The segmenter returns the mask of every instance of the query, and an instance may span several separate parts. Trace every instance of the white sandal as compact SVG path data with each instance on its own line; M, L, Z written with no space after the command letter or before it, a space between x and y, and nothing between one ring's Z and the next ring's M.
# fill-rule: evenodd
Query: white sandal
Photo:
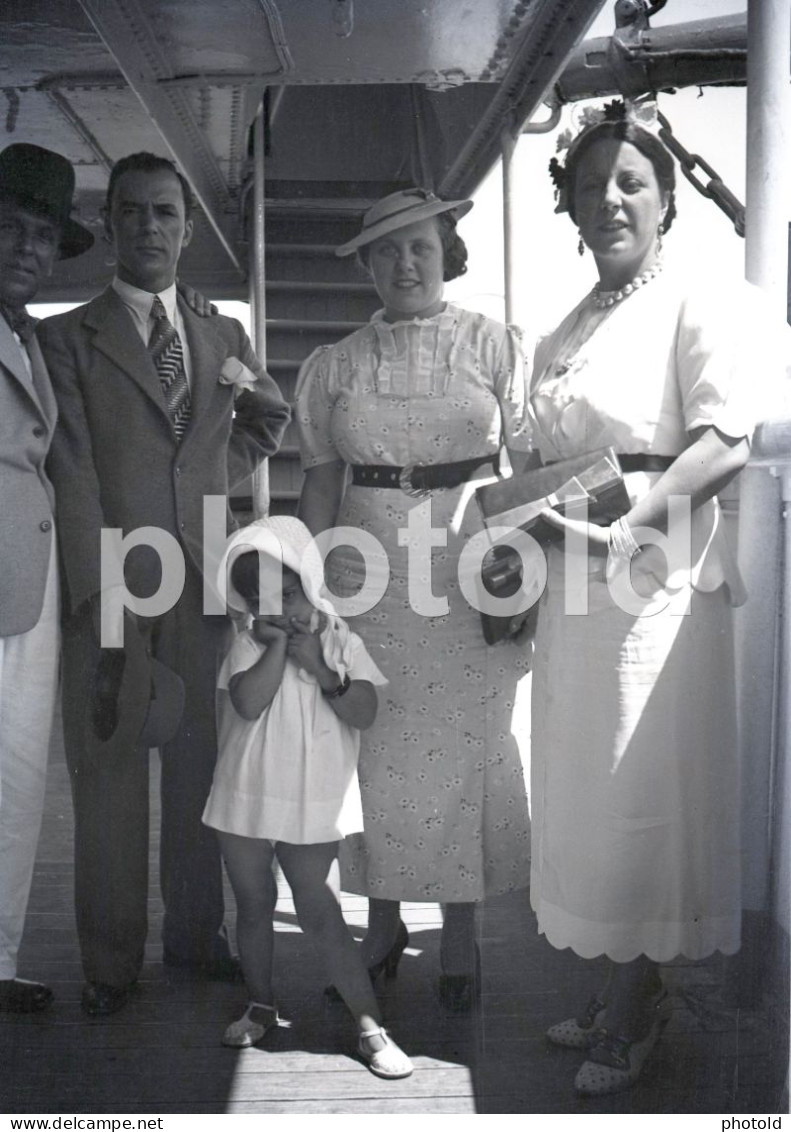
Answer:
M222 1039L222 1045L233 1048L247 1048L259 1044L269 1030L277 1027L279 1020L276 1007L251 1001L241 1018L227 1027Z
M397 1079L406 1077L412 1074L413 1068L411 1061L389 1036L384 1027L359 1033L358 1050L360 1055L366 1062L370 1070L379 1077L390 1079ZM370 1044L370 1039L379 1037L385 1045L380 1049L371 1049Z

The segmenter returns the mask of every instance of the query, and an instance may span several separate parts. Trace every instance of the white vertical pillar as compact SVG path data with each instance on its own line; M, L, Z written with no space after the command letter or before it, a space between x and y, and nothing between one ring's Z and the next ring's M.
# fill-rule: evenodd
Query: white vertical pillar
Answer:
M516 288L515 258L513 245L514 221L513 176L513 159L516 146L516 139L511 129L506 127L501 134L502 186L503 210L504 282L505 320L508 325L514 322L514 299Z
M746 275L749 280L765 289L779 317L785 320L787 312L789 202L791 198L791 91L789 87L789 51L791 47L791 4L786 0L748 0L747 118L746 251Z
M745 910L783 915L770 875L789 850L779 843L778 833L787 823L788 815L778 810L773 790L789 754L788 738L777 730L778 720L788 719L787 703L791 654L788 623L789 604L788 581L791 564L785 556L780 485L766 467L748 467L741 475L739 536L740 562L750 598L736 618L743 799L743 870ZM778 319L786 320L788 275L788 226L791 195L791 91L789 87L789 50L791 46L791 6L787 0L748 0L746 248L745 263L747 279L763 288ZM766 964L765 941L759 917L751 930L746 922L744 969L749 981Z
M252 341L256 353L262 364L266 365L265 255L265 178L264 155L264 113L260 106L253 125L253 203L249 267ZM269 511L269 475L268 462L264 462L257 470L253 478L253 511L256 518L265 517Z

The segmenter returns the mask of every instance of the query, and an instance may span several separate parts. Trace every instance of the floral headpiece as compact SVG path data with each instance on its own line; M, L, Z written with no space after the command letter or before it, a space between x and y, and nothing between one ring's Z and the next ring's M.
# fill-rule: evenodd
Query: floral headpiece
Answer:
M555 186L556 213L568 212L568 188L567 165L581 141L595 128L606 122L628 122L654 133L659 130L658 107L653 95L645 95L625 101L614 100L599 107L585 107L577 117L581 127L575 135L571 129L564 130L557 138L556 151L568 150L564 163L553 157L549 163L549 174Z

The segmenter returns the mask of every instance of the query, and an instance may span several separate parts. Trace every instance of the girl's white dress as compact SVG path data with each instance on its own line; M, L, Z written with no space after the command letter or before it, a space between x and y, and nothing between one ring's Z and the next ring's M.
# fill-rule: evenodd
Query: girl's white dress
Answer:
M212 787L203 815L204 823L218 830L243 836L299 844L313 844L335 841L364 828L357 775L360 732L339 719L314 677L288 660L281 684L269 707L256 720L244 720L233 707L228 690L231 677L254 666L267 647L255 639L251 629L245 629L236 638L222 666L218 680L219 754ZM351 660L347 670L351 680L366 680L377 686L386 683L357 634L351 634Z

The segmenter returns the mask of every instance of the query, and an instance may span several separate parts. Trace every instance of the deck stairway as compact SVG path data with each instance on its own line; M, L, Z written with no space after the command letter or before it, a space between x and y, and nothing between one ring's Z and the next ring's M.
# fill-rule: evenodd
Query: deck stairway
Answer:
M334 343L367 322L380 303L370 280L353 256L338 258L333 250L359 230L360 214L381 192L390 191L390 186L378 186L363 198L302 196L298 199L268 199L266 213L266 277L267 367L289 402L293 402L299 366L317 346ZM294 513L302 479L296 426L292 421L278 455L270 461L271 512L278 514Z

